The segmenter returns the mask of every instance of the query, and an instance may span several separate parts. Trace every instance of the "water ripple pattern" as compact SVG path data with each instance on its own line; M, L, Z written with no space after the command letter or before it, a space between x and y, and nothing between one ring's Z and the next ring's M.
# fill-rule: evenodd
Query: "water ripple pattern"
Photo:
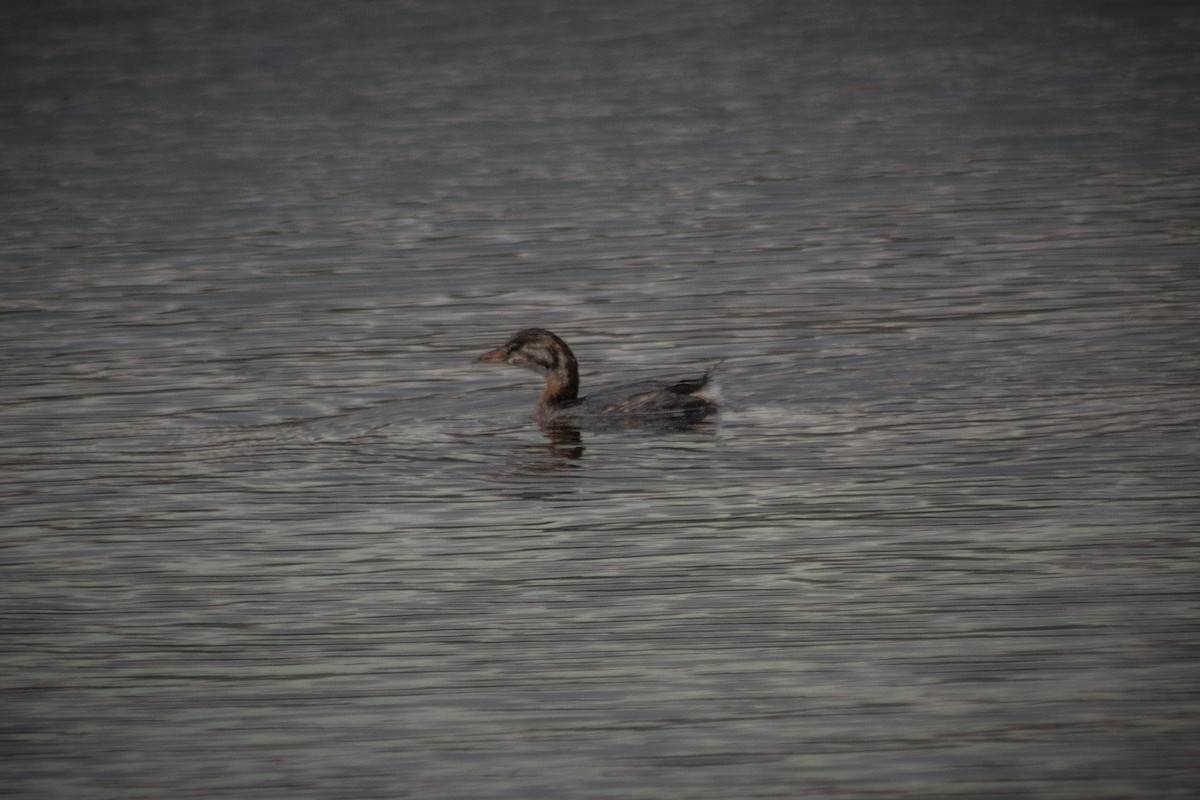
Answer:
M20 798L759 799L789 797L1192 798L1199 782L1200 276L1199 14L1187 4L876 4L860 2L352 3L82 4L51 0L1 9L6 90L0 97L0 629L0 793ZM579 356L584 391L611 381L691 376L721 361L722 414L690 431L605 430L550 436L531 420L537 376L472 363L478 353L533 324L561 333Z

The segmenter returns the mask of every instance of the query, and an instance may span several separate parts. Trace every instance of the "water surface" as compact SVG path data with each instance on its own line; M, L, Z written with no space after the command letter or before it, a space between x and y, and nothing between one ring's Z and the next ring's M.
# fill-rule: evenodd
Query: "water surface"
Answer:
M439 3L41 6L3 11L5 59L0 254L3 696L0 778L14 796L380 798L1191 797L1198 778L1199 326L1198 16L1185 4L1133 9L1074 2L1036 9L944 4L708 3L527 4L461 10ZM584 388L614 379L696 374L720 360L725 407L718 420L688 432L586 431L577 446L551 442L529 417L539 387L531 374L472 364L476 355L535 323L567 337L582 362Z

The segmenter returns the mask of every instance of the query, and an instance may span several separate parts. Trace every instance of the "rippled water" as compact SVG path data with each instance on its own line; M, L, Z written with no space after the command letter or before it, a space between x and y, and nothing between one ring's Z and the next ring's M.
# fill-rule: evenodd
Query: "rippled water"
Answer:
M5 24L0 258L3 701L0 782L18 797L672 798L863 797L1191 797L1200 775L1198 678L1200 150L1196 139L1199 17L1189 6L1068 3L1044 7L723 3L708 3L504 4L488 9L429 3L157 5L51 3L0 12ZM530 420L537 379L471 360L532 323L555 329L575 347L586 387L614 379L695 374L719 361L726 407L717 421L687 432L586 431L577 446L550 440Z

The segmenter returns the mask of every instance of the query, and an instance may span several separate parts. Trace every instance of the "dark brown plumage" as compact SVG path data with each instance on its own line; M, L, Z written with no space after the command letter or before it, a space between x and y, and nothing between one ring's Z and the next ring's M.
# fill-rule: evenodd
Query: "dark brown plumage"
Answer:
M557 335L543 328L528 328L518 332L503 345L479 356L478 362L507 363L527 367L544 375L546 384L534 410L534 417L541 422L567 417L572 419L599 416L630 422L639 420L697 422L716 412L719 406L715 399L703 391L710 385L711 369L701 377L673 382L646 381L606 390L589 397L579 397L578 363L569 346Z

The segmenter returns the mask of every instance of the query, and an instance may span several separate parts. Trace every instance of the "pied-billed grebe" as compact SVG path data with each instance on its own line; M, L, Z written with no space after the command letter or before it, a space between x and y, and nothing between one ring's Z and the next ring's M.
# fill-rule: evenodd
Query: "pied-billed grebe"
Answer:
M648 421L699 422L718 410L716 399L703 391L709 386L712 370L697 378L675 382L646 381L606 390L586 398L579 398L578 364L569 346L553 332L540 328L528 328L518 332L503 345L479 356L478 362L505 363L527 367L545 375L546 385L534 409L534 417L540 422L561 419L587 418L594 415L625 422Z

